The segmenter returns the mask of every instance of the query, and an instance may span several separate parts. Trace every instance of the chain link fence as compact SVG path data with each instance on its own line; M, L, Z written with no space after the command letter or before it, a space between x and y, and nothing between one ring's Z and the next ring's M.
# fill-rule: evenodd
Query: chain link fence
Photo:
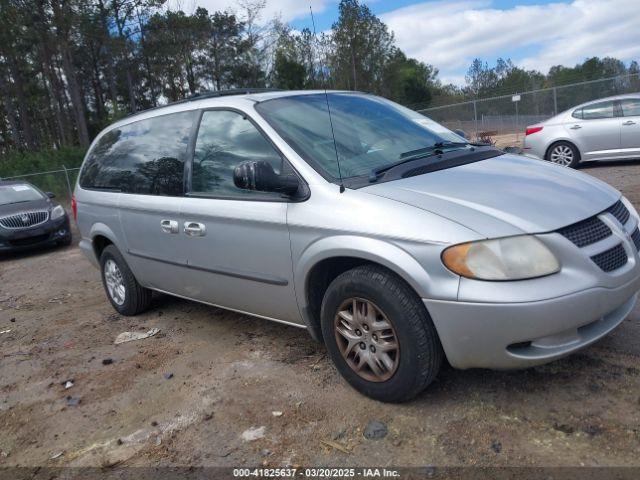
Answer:
M67 168L63 165L61 169L6 177L0 177L0 180L10 180L23 181L34 185L44 192L51 192L55 194L58 200L62 203L69 204L73 193L73 189L80 168Z
M472 139L490 139L500 147L519 146L524 136L524 132L527 126L545 120L581 103L613 95L640 92L640 74L625 75L524 92L479 99L418 110L421 113L453 130L458 129L464 131Z

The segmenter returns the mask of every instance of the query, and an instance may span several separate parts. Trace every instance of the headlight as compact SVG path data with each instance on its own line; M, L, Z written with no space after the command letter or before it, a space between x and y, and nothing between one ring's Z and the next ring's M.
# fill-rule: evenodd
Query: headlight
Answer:
M54 220L61 217L65 215L65 213L66 213L64 209L61 205L58 205L52 209L50 216L51 220Z
M519 236L465 243L449 247L442 253L442 260L445 266L456 274L473 279L499 281L518 280L538 277L547 275L557 272L560 267L559 262L547 247L539 240L531 235Z

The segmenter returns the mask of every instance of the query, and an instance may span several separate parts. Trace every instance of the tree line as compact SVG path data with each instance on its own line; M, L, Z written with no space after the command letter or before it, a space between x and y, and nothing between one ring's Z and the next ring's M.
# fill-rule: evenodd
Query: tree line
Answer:
M480 96L503 90L507 93L593 76L637 72L638 64L633 61L629 67L615 59L591 59L575 67L553 67L548 75L518 68L509 60L499 60L494 68L476 59L470 67L465 86L445 85L440 81L435 67L407 56L395 43L393 32L359 0L341 0L339 7L339 16L329 32L314 33L311 27L297 32L277 18L261 19L266 0L241 0L235 10L210 12L200 7L192 13L166 9L165 0L0 0L0 116L0 154L16 151L34 151L78 146L85 149L94 136L109 123L130 113L184 98L202 91L234 88L265 87L289 89L332 88L372 92L410 106L423 107Z

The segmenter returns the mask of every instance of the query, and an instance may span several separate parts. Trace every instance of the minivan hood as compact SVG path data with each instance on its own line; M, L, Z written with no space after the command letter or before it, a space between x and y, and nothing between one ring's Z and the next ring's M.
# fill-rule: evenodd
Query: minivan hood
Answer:
M619 199L620 193L608 185L586 174L538 160L530 159L520 156L507 154L468 164L403 179L366 186L361 191L395 200L440 215L465 226L486 237L495 237L526 233L539 233L552 231L592 216L606 209Z

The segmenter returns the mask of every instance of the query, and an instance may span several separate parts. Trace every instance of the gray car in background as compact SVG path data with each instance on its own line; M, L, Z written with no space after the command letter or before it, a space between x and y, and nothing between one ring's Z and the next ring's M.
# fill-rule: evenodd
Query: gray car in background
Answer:
M107 297L119 314L135 315L150 307L152 290L307 329L316 340L323 341L339 372L360 392L382 401L404 401L420 393L435 377L444 359L457 368L521 368L555 360L594 342L618 326L633 309L640 286L640 236L637 211L618 191L591 176L482 145L473 145L435 122L380 97L352 92L295 91L205 95L133 115L108 127L94 140L83 163L72 206L82 235L80 247L101 273Z
M575 167L582 161L640 159L640 93L605 98L581 104L543 122L527 127L524 142L524 153L568 167Z

